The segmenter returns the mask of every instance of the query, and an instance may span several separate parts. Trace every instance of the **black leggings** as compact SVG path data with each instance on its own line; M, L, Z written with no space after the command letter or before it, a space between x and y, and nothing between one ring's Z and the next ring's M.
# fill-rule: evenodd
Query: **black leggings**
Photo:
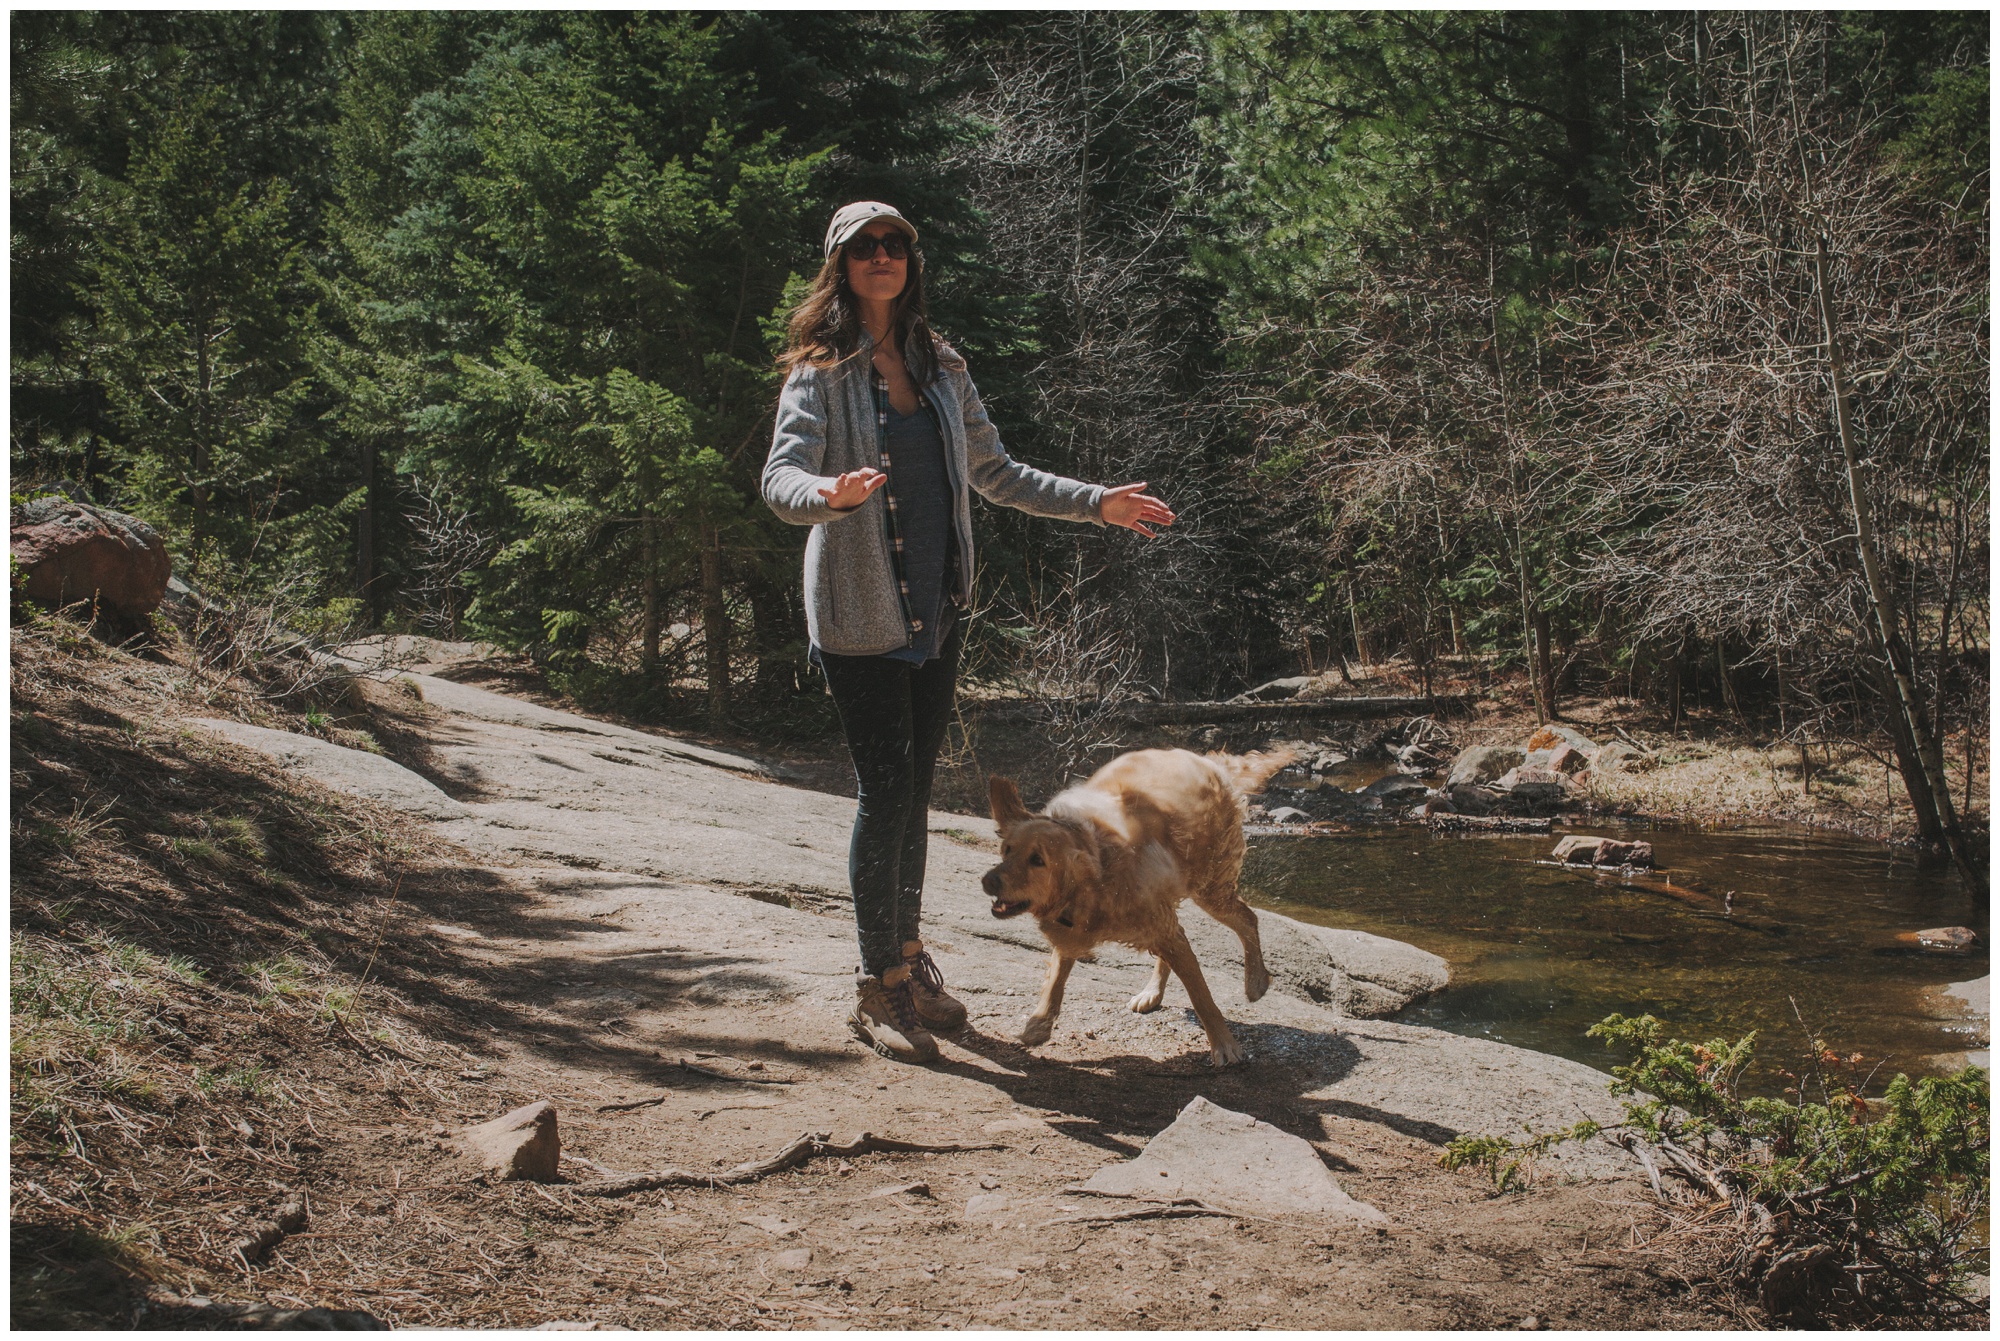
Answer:
M879 656L845 656L819 652L820 660L838 710L858 778L858 808L850 846L849 872L863 971L877 976L902 962L902 944L918 938L927 848L927 817L936 757L953 714L957 666L965 624L960 618L936 658L920 666Z

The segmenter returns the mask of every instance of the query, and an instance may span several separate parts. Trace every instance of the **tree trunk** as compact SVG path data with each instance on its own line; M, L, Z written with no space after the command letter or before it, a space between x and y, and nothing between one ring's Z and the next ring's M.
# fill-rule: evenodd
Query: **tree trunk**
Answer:
M759 565L749 574L748 587L752 609L753 641L757 656L756 684L760 694L778 694L794 692L798 689L798 663L786 653L794 643L798 625L786 588Z
M371 627L378 622L379 617L376 587L377 445L371 436L362 443L360 467L363 485L363 500L357 523L355 584L357 594L363 602L368 622Z
M1550 618L1545 610L1536 608L1533 618L1534 648L1535 661L1534 673L1539 686L1538 704L1544 711L1543 721L1553 720L1558 712Z
M1346 580L1350 619L1356 650L1357 665L1364 667L1374 664L1374 656L1358 611L1358 602L1353 579L1351 574Z
M724 597L724 567L718 532L713 528L704 528L701 562L703 597L703 618L709 726L718 731L726 725L729 702L729 655L730 629Z
M1913 660L1899 633L1893 599L1876 554L1871 511L1863 480L1852 423L1850 395L1833 317L1827 277L1827 240L1822 234L1814 261L1816 287L1834 396L1835 419L1843 453L1859 551L1878 643L1891 683L1891 719L1898 760L1922 835L1931 842L1942 840L1968 884L1978 880L1952 804L1941 752L1930 729L1915 676Z
M641 557L642 569L642 621L640 663L643 672L649 673L656 669L659 661L661 622L658 565L658 521L648 516L642 523Z
M1723 639L1719 636L1716 649L1717 655L1718 673L1723 697L1728 708L1741 724L1745 721L1743 714L1728 666Z

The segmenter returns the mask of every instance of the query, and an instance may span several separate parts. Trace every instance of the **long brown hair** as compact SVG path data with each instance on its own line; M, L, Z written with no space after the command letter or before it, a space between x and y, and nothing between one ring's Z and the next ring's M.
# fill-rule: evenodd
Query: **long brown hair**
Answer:
M821 368L843 361L858 352L863 332L858 303L846 279L844 243L824 262L803 301L792 312L788 320L786 345L777 362L780 370L787 373L802 363ZM962 359L934 333L928 324L921 251L911 242L908 273L904 289L896 300L891 322L909 369L920 388L936 380L939 366L962 368Z

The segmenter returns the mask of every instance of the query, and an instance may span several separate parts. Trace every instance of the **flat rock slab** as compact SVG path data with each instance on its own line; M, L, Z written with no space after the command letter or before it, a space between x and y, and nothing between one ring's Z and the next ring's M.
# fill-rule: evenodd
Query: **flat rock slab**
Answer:
M1084 1187L1102 1195L1161 1200L1193 1198L1222 1209L1279 1218L1387 1223L1383 1213L1346 1195L1309 1143L1247 1114L1233 1112L1198 1096L1133 1160L1103 1168Z
M431 820L464 819L471 813L428 780L389 759L313 737L221 719L185 719L182 724L222 738L267 757L279 767L333 789L380 802Z

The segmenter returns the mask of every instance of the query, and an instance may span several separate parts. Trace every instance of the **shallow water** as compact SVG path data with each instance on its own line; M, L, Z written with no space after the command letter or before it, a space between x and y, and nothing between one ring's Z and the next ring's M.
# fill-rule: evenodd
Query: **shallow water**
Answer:
M1444 837L1410 825L1320 839L1253 839L1242 882L1248 901L1305 921L1368 931L1417 945L1445 957L1453 974L1450 988L1407 1009L1399 1019L1573 1058L1604 1070L1622 1059L1583 1032L1608 1013L1655 1014L1678 1036L1705 1039L1759 1031L1759 1062L1788 1062L1803 1051L1807 1027L1833 1047L1917 1076L1945 1069L1933 1057L1970 1047L1964 1035L1926 1012L1922 990L1987 974L1988 907L1967 894L1951 871L1860 840L1787 827L1714 830L1595 821L1558 828L1555 837ZM1566 831L1651 840L1663 878L1653 886L1538 864ZM1894 940L1896 932L1947 925L1970 925L1983 939L1976 954L1950 957L1913 953ZM1773 1088L1772 1071L1763 1064L1753 1087Z

